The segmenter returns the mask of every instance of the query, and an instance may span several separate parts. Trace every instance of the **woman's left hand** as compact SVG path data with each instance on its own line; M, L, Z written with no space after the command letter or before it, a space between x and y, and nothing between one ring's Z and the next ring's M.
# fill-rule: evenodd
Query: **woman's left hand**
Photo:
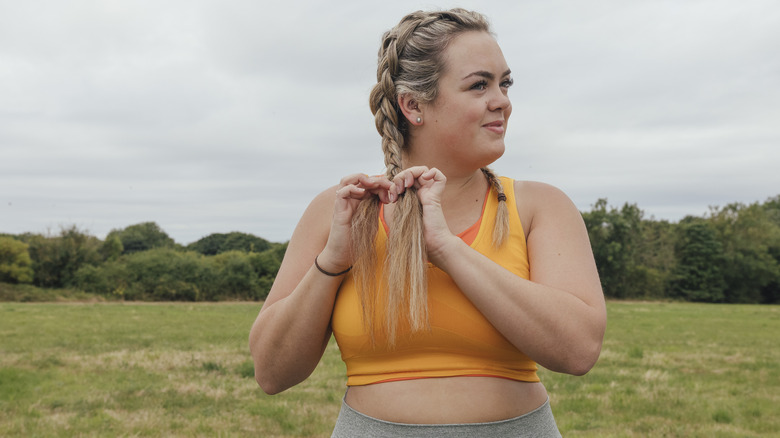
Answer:
M425 166L415 166L402 171L395 176L389 192L389 197L392 202L396 201L399 195L403 193L409 188L415 188L423 209L423 229L429 260L436 264L439 255L448 244L452 242L452 238L457 238L450 231L445 220L441 204L441 199L446 183L446 176L436 168L429 168Z

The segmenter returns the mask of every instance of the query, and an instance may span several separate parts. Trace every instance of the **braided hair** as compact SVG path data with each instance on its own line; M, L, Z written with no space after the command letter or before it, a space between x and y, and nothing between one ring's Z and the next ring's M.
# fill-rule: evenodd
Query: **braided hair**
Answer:
M354 259L353 273L363 309L363 321L375 342L375 334L382 334L386 342L393 346L400 324L415 332L429 328L427 300L427 276L426 253L422 223L422 207L414 188L409 188L399 199L394 208L394 215L388 237L382 280L376 278L377 255L374 247L379 213L379 199L373 196L361 202L352 222L352 252ZM433 102L437 96L444 62L443 55L450 42L461 34L470 31L490 32L489 24L482 14L461 9L453 9L446 11L425 12L418 11L405 16L398 25L384 34L378 55L377 82L369 96L370 109L375 116L375 127L381 136L387 177L391 180L404 169L403 157L409 133L409 124L398 105L398 96L411 95L420 103ZM500 247L508 234L508 212L501 182L490 169L484 167L482 171L500 199L493 237L493 244ZM376 327L373 320L382 321L382 326Z

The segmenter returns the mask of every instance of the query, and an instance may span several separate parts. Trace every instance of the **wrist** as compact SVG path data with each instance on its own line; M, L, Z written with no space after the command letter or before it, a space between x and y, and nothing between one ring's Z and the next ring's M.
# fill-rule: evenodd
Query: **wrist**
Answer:
M332 277L338 277L343 275L350 271L352 268L351 266L346 269L342 271L336 272L332 272L325 269L320 266L318 262L318 256L316 256L315 259L314 263L316 268L323 274Z
M434 248L429 247L428 253L429 261L441 269L446 271L449 261L453 256L457 257L458 246L462 244L465 245L462 239L457 236L451 234L442 240L441 243Z
M324 274L331 276L339 276L345 274L350 270L352 266L348 261L344 260L342 256L338 256L327 250L327 248L315 257L314 264L317 269Z

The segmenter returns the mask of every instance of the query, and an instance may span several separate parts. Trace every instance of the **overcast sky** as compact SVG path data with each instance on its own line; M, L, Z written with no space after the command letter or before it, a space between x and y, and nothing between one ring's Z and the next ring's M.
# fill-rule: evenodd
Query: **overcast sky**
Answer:
M704 216L709 206L761 202L780 193L780 2L773 0L626 0L382 1L120 1L0 0L0 233L58 233L61 226L74 225L101 239L112 229L153 220L181 245L216 232L242 231L280 243L287 240L312 196L352 172L382 173L380 144L366 100L375 80L376 54L381 34L412 10L464 6L488 15L516 82L510 93L514 109L506 138L507 152L494 166L498 173L518 179L546 181L563 189L583 212L602 197L612 206L635 202L649 217L676 221L687 215Z

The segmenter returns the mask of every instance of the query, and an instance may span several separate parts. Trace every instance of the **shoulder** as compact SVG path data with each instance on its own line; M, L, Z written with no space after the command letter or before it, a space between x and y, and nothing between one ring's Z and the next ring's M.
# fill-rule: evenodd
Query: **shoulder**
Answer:
M335 199L336 185L324 190L315 196L308 205L294 230L285 255L291 254L295 260L312 258L321 251L327 241L330 231Z
M535 181L514 181L515 197L518 210L527 235L536 227L544 223L563 221L568 223L581 221L581 214L571 200L561 189L546 183Z
M535 181L523 181L515 180L514 183L515 194L518 204L523 203L528 207L553 207L557 204L573 205L569 197L560 189L552 185L546 183Z
M303 214L293 234L291 241L299 238L310 239L312 233L316 233L326 240L329 230L334 207L335 195L338 186L332 186L318 193L310 202ZM304 233L307 236L299 236Z
M304 214L305 215L309 213L317 213L317 214L329 211L332 212L336 195L336 190L338 189L338 185L334 185L323 190L316 195L311 201Z
M314 259L326 244L330 230L336 187L335 186L322 191L316 195L309 204L296 226L290 239L281 264L263 308L263 311L276 301L289 295L301 280L310 267Z

